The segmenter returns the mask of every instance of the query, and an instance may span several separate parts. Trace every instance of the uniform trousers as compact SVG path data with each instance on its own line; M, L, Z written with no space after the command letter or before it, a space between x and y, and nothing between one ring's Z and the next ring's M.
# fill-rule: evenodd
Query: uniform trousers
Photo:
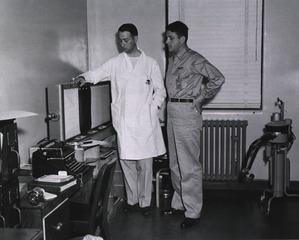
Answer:
M171 204L171 207L175 209L185 210L185 217L192 218L200 218L203 203L202 182L202 166L200 162L200 139L202 128L202 115L194 108L192 108L192 103L182 103L168 102L167 111L167 130L169 150L169 164L171 172L171 177L174 193Z
M127 204L134 205L138 203L141 208L147 207L151 205L152 189L152 182L153 174L152 172L153 158L145 158L147 159L133 160L127 160L121 159L120 163L122 167L124 175L125 186L127 198Z

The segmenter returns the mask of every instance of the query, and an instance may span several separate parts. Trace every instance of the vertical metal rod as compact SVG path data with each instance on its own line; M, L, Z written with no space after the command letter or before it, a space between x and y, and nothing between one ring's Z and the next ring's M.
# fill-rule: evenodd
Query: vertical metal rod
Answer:
M220 170L220 154L219 149L221 144L220 141L220 136L219 132L221 121L219 121L219 120L215 122L215 154L215 174L216 180L221 180Z
M214 125L212 121L210 128L209 150L211 151L209 151L210 153L209 157L210 165L210 173L211 179L214 179L215 175L214 168Z
M205 144L204 151L204 157L205 173L206 179L209 179L209 169L208 152L208 130L209 126L208 122L205 122L204 135L205 133L204 144Z
M226 163L226 176L225 174L226 180L227 178L230 174L230 166L229 161L230 163L229 159L231 158L230 145L231 142L230 131L229 127L227 127L227 120L225 126L226 126L225 130L226 140L226 157L225 161L226 159L225 165Z
M221 179L224 179L225 173L225 158L226 160L225 155L225 133L224 131L223 120L220 125L220 130L221 134L220 145L221 151L220 149L221 154L220 158L221 164L221 172L220 170L221 174Z

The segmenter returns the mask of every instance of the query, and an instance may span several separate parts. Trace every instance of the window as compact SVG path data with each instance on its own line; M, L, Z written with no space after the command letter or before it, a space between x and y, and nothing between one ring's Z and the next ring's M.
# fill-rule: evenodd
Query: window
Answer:
M262 97L262 75L261 71L262 67L262 0L168 0L168 23L179 20L185 23L189 28L189 36L188 43L189 47L197 51L204 56L224 74L226 81L222 88L215 98L206 105L206 108L229 109L261 109Z

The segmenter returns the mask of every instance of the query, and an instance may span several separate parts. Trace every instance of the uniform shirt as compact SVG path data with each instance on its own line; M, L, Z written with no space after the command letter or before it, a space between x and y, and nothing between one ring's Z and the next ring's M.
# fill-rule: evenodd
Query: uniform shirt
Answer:
M224 77L220 71L210 63L200 54L188 48L187 49L177 54L172 55L169 59L169 61L166 79L166 85L168 92L168 98L174 98L195 99L200 102L201 102L205 99L213 97L220 90L221 86L224 82Z

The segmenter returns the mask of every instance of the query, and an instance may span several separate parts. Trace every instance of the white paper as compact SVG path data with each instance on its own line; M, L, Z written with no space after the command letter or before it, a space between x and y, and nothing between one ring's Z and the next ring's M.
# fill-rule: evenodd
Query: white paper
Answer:
M36 181L45 182L49 182L56 183L65 182L69 180L75 178L71 175L64 176L58 175L52 174L54 175L45 175L37 179L36 180Z
M45 190L44 195L44 199L47 200L53 199L57 197L57 195L52 193L46 192Z

